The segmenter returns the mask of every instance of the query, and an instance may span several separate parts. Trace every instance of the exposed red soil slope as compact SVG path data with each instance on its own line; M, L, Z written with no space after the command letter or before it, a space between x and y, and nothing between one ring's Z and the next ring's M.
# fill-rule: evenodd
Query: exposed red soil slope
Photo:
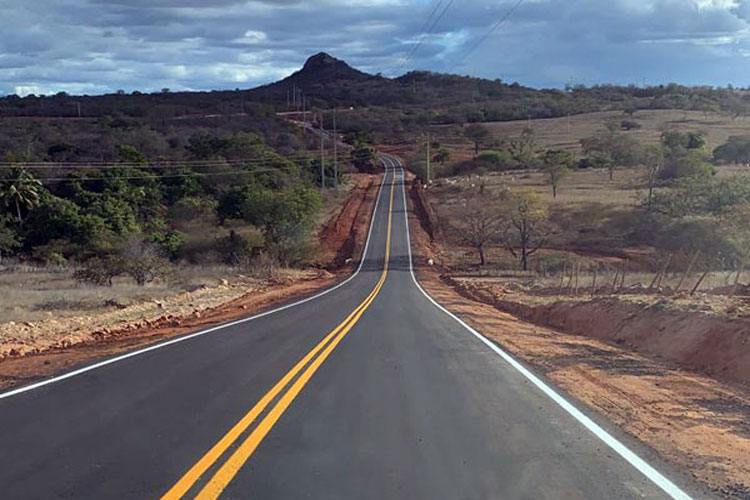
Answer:
M717 378L746 385L750 384L750 322L746 319L732 319L695 312L661 310L657 308L625 303L613 298L599 298L588 301L564 301L540 305L529 305L507 300L493 293L491 287L474 286L457 283L447 277L447 282L468 297L485 302L537 324L547 326L570 333L589 336L628 346L632 349L659 357L686 369L697 370Z
M366 237L369 225L369 219L382 176L366 174L355 174L356 184L339 212L325 223L319 231L319 239L324 250L331 258L328 266L329 270L339 269L351 258L359 253Z

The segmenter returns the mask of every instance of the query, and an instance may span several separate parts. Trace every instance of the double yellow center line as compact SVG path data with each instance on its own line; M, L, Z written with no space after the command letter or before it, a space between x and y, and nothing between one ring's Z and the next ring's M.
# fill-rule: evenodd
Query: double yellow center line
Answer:
M355 308L345 319L308 353L288 372L204 455L162 496L160 500L177 500L182 498L196 483L206 471L214 465L278 396L283 394L258 424L218 469L195 497L196 500L214 500L220 495L251 456L285 411L340 342L354 326L379 293L387 277L390 252L392 218L395 184L395 172L390 191L385 254L383 270L377 283L366 299Z

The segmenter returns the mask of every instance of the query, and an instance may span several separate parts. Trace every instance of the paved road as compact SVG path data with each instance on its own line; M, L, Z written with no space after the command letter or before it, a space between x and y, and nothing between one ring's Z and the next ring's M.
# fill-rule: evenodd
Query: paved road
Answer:
M361 271L349 281L324 295L286 309L151 350L23 392L0 395L0 499L176 499L180 498L267 499L572 499L689 498L663 475L664 464L639 461L650 454L629 443L629 449L570 405L542 381L442 311L417 286L411 271L403 173L395 158L383 156L387 171L379 198Z

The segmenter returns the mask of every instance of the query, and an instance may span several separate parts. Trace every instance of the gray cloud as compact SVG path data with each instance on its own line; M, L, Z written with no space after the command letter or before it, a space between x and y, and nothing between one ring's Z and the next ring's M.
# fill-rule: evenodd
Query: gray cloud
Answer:
M413 68L456 72L503 78L537 86L561 86L567 83L680 81L695 83L747 85L750 75L748 67L750 0L527 0L510 19L468 58L463 54L515 1L459 0L422 43L412 59L405 61L433 4L425 0L213 0L38 0L18 3L4 8L4 28L0 43L0 92L47 93L63 90L77 94L124 90L247 88L280 78L297 69L310 54L325 50L366 71L395 75Z

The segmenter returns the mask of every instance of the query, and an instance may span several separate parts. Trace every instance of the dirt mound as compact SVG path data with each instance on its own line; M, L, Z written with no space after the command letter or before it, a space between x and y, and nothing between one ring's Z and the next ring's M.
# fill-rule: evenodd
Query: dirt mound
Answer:
M463 283L446 276L442 279L468 298L492 304L500 309L537 324L550 327L570 333L597 338L628 346L632 349L662 358L686 369L697 370L728 381L750 384L750 320L712 316L698 311L667 311L658 303L646 306L624 302L612 297L605 297L587 301L560 301L548 304L531 305L505 299L488 287Z

